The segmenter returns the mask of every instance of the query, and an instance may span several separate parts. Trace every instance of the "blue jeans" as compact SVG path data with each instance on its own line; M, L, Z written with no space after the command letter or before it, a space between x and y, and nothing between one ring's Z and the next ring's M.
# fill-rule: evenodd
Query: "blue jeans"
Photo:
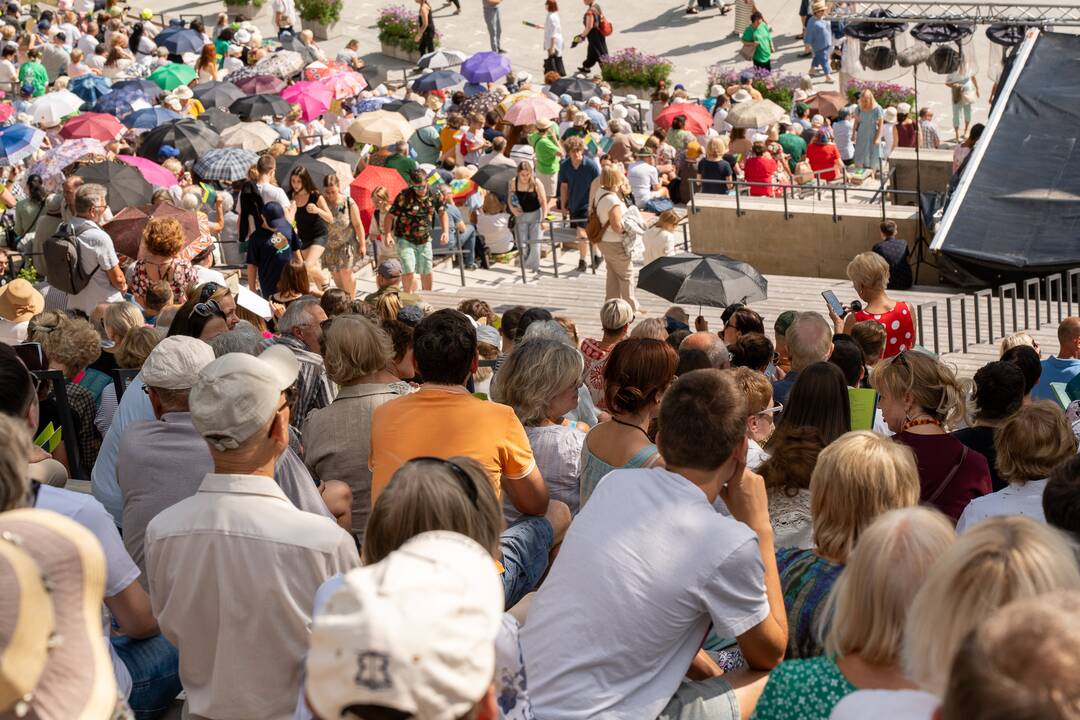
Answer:
M454 250L460 245L463 251L464 264L471 265L475 263L475 255L476 233L474 226L467 226L463 233L454 232L450 233L449 241L448 245L444 246L436 245L439 250Z
M110 638L113 648L130 673L133 683L129 703L138 720L153 720L165 712L182 689L179 674L177 649L162 635L138 641L121 635Z
M829 58L831 47L826 47L819 50L814 48L813 52L813 56L811 64L811 69L819 66L826 76L831 74L831 68Z
M543 218L543 213L540 209L530 212L524 212L516 218L514 232L519 251L522 255L524 264L527 269L539 270L540 264L540 249L539 244L541 225Z
M518 603L524 596L534 589L546 570L548 563L548 557L554 541L554 531L551 524L546 518L538 516L525 516L505 530L500 536L501 562L505 569L502 575L507 610Z

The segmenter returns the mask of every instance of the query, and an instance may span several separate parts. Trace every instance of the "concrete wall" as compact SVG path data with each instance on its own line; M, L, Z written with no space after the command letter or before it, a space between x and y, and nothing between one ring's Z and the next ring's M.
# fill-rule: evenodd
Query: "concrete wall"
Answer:
M919 164L921 171L922 192L945 192L952 173L952 150L919 149ZM914 148L895 148L888 161L894 172L891 186L899 190L915 191L917 187L916 178L916 152ZM915 197L911 195L896 195L893 200L896 204L915 205Z
M762 273L827 278L845 278L847 264L854 255L869 250L880 240L879 227L881 220L880 206L838 205L839 221L833 222L831 202L789 201L790 218L785 218L782 200L739 198L743 214L737 217L734 197L696 195L696 204L699 211L689 215L692 250L697 253L721 253L750 264ZM886 207L886 217L898 222L900 238L914 238L916 233L916 216L914 208L891 206Z

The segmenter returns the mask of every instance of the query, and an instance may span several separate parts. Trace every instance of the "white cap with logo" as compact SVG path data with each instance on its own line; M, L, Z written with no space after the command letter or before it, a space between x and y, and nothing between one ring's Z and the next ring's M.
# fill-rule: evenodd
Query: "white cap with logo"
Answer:
M202 370L191 390L189 401L193 425L208 443L219 450L234 449L251 437L269 421L280 407L280 394L295 383L298 373L298 362L290 349L282 345L273 345L257 356L240 353L230 353L216 359Z
M501 622L504 601L503 590L491 555L466 536L442 530L419 534L378 563L349 572L340 587L314 616L306 669L306 697L317 717L342 718L344 709L354 705L373 705L399 710L419 720L451 720L464 716L482 698L494 679L495 641Z
M196 338L178 335L162 339L149 354L141 369L140 378L146 386L168 390L184 390L192 388L196 381L200 372L215 359L214 352L208 344Z

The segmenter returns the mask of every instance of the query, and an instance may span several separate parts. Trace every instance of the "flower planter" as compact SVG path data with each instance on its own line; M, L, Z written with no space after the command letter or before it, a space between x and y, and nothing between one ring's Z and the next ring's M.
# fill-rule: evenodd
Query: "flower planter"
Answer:
M270 2L265 2L260 6L255 6L252 2L237 4L226 4L226 10L230 18L240 16L254 23L270 18Z
M420 53L416 51L407 50L394 45L389 45L385 43L381 43L381 53L390 57L415 64L420 59Z
M327 25L315 20L302 19L302 28L312 31L315 39L319 41L326 41L338 36L338 21Z

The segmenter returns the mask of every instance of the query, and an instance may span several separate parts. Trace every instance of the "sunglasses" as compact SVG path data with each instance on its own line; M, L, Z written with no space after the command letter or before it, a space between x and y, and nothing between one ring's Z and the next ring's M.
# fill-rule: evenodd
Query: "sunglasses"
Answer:
M784 407L782 403L777 403L773 405L773 406L755 414L756 417L773 416L782 412Z
M207 318L213 315L224 315L217 301L213 300L209 300L207 301L198 303L192 308L192 313L201 317Z
M217 293L225 287L215 282L211 281L206 283L201 289L199 295L199 299L200 303L205 303Z
M474 481L470 475L459 465L451 461L445 459L429 456L414 458L414 462L429 462L441 465L449 469L455 477L471 503L475 509L479 510L478 503L478 491Z

